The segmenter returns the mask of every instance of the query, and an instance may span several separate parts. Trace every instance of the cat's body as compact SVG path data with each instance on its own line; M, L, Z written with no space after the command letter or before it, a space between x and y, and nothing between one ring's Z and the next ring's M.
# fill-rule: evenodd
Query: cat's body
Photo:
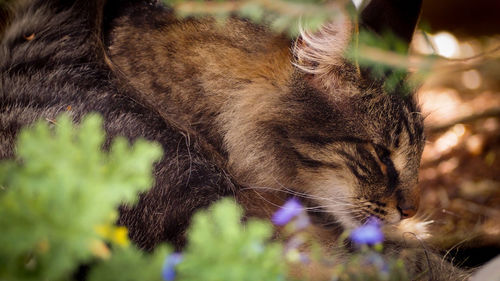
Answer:
M351 37L350 22L335 24L321 34L327 41L318 46L312 46L319 38L313 36L294 49L293 41L246 21L234 18L222 25L211 19L199 19L177 20L168 9L145 8L142 12L147 18L132 12L121 17L112 25L116 27L109 36L109 53L114 68L130 80L131 85L141 93L140 99L155 109L167 120L205 141L211 156L215 155L223 161L223 166L240 184L259 190L292 191L288 193L304 194L313 207L322 207L336 221L348 228L357 226L369 216L376 216L389 223L396 223L402 218L411 216L418 206L418 192L416 188L419 161L424 142L422 118L412 97L384 93L381 84L359 74L354 66L342 58ZM318 59L301 66L300 61ZM329 53L321 48L330 47Z
M418 202L418 192L415 188L418 166L423 146L422 119L413 98L384 93L381 83L362 76L352 64L342 58L343 50L350 40L350 24L335 25L320 36L303 36L303 42L294 47L293 42L264 28L239 19L232 19L223 26L209 19L178 21L168 9L146 1L135 1L130 7L119 1L51 1L31 0L18 4L9 26L2 33L0 51L0 131L0 158L13 158L15 138L20 128L40 119L53 120L59 113L69 112L77 122L85 113L96 112L103 114L108 141L119 134L133 141L139 137L159 142L164 150L164 157L154 168L155 184L150 191L142 195L136 207L125 206L121 209L119 222L129 228L131 239L142 248L150 249L164 240L182 248L184 232L194 211L207 206L222 196L234 196L244 207L249 215L268 216L288 197L295 196L311 207L321 238L333 243L339 232L360 225L370 216L376 216L385 222L393 224L415 213ZM425 250L416 250L407 256L410 272L417 274L426 270L427 260ZM432 278L445 280L455 274L453 268L441 262L438 256L431 255L430 261L441 274ZM399 246L388 246L387 250L400 252ZM335 47L330 53L322 44Z

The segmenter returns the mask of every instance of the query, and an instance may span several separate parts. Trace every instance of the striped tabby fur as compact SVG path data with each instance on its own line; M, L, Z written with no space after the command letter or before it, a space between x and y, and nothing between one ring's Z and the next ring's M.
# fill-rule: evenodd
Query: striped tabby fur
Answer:
M114 68L128 78L132 86L141 93L139 99L155 109L168 121L176 124L191 135L204 140L211 155L221 159L225 170L241 184L265 194L271 191L302 195L312 207L348 229L358 226L372 215L388 223L395 223L414 214L418 206L417 176L420 158L424 144L423 119L413 97L385 93L382 83L359 74L355 66L342 57L353 34L349 20L333 23L314 35L304 32L297 43L244 20L233 18L223 25L211 19L197 19L177 20L170 10L156 7L144 8L142 11L130 10L115 21L108 40L110 57Z

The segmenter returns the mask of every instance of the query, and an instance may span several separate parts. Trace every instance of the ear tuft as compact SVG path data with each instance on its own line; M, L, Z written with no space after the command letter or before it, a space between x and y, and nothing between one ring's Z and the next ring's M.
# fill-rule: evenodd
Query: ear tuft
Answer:
M339 13L335 21L324 25L319 31L312 33L304 30L300 26L300 36L296 41L293 50L296 60L293 64L303 71L310 74L321 76L330 75L337 68L345 63L343 58L351 39L353 27L351 21L346 13Z

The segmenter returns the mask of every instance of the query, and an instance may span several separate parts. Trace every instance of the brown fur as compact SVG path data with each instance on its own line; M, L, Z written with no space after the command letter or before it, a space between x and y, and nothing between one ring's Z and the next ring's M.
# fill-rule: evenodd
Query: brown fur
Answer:
M298 193L304 193L315 206L321 206L346 227L354 227L369 216L376 216L383 220L394 223L401 219L401 207L416 209L418 202L415 189L420 156L423 146L422 118L413 99L384 93L380 84L361 77L354 66L341 57L350 38L342 28L349 30L349 22L333 25L318 34L304 34L302 47L297 45L292 53L293 42L246 21L234 18L223 24L210 19L177 20L169 10L153 10L146 21L126 15L117 20L110 36L109 56L117 68L143 96L139 97L160 112L164 118L206 141L211 155L221 159L225 168L241 184L259 189L266 189L282 191L286 188ZM318 60L303 67L304 61ZM330 45L340 46L328 53ZM383 153L388 153L385 160L381 158Z

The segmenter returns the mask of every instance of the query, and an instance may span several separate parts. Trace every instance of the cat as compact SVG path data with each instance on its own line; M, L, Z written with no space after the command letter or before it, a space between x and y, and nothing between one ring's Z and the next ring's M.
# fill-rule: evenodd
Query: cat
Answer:
M141 94L139 99L158 111L166 121L176 124L189 134L205 140L211 155L224 159L223 167L239 184L256 189L289 190L293 194L306 194L305 198L312 208L321 208L323 215L349 229L359 226L369 217L373 216L392 224L413 216L417 212L419 193L417 186L418 167L424 144L423 119L413 95L386 92L381 81L374 80L368 73L359 73L354 65L343 57L354 30L349 20L338 20L313 35L303 31L298 43L245 20L231 18L223 26L211 18L178 20L169 8L149 6L138 10L130 9L113 23L114 28L106 38L113 69L128 78L132 87ZM412 24L402 37L411 37L419 11L418 7L413 12ZM361 14L371 16L372 6L384 1L374 1Z
M285 36L272 34L267 28L234 17L221 27L209 19L177 20L170 9L153 1L55 0L27 0L14 2L0 42L0 160L14 157L16 136L20 129L41 119L51 123L59 113L67 112L77 123L86 113L97 112L103 116L107 139L104 150L115 136L125 136L132 142L140 137L160 143L165 155L154 167L155 185L141 196L136 206L121 206L119 223L128 227L131 240L145 251L166 240L180 250L185 243L184 233L192 214L225 196L234 196L250 215L267 217L290 196L297 196L307 205L319 232L332 241L345 229L351 229L361 224L371 215L391 225L415 214L418 205L417 170L424 143L422 118L413 97L383 92L383 81L372 79L367 68L358 72L355 66L343 57L343 50L350 40L350 23L332 24L319 33L303 35L296 44ZM441 274L431 279L445 280L461 275L439 257L422 250L409 252L405 259L414 276L427 270L427 261ZM410 37L419 14L412 9L371 22L370 6L394 2L373 0L364 11L366 28L381 32L394 21L411 22L411 28L401 29L406 24L399 24L395 31L402 38ZM389 246L386 251L401 253L407 250Z
M140 96L134 97L156 111L167 121L193 137L203 140L203 149L210 159L214 159L242 188L235 195L249 215L268 218L278 204L290 196L299 197L306 205L317 227L313 234L332 249L337 238L343 231L358 227L370 217L376 217L390 226L415 215L419 202L419 191L417 186L418 168L425 141L422 115L413 93L407 94L401 86L393 92L386 92L383 80L375 78L367 68L359 70L344 55L354 35L353 23L345 19L331 23L316 33L303 32L297 40L290 40L287 36L274 33L267 28L233 16L223 24L211 18L196 18L178 19L170 8L159 5L127 7L113 22L105 40L108 50L110 67L125 78ZM410 42L419 14L421 1L390 1L374 0L362 11L360 19L362 28L381 35L390 30L406 44ZM412 276L418 276L432 265L433 269L423 279L456 280L467 278L468 274L444 262L440 256L424 249L402 248L395 234L395 241L388 243L385 254L402 256ZM349 257L349 252L335 247L337 257ZM310 277L322 270L299 268ZM327 279L328 273L319 273L319 280Z

